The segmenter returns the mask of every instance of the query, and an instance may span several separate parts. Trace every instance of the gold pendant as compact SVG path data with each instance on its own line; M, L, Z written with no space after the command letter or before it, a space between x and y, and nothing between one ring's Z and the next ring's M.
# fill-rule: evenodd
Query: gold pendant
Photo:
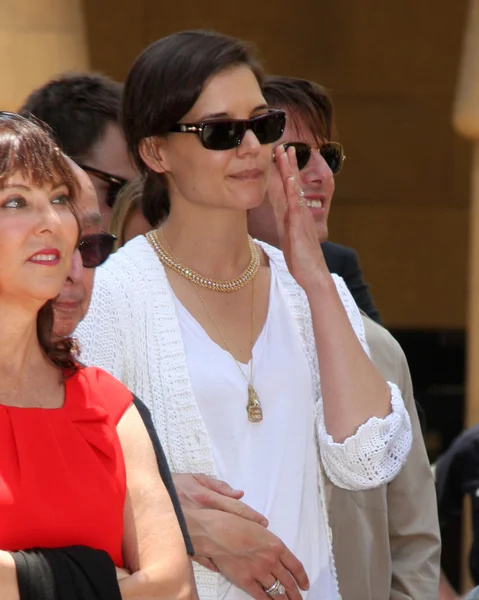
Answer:
M248 414L248 418L250 422L261 422L263 418L263 415L260 401L258 396L252 385L248 383L248 403L246 408Z

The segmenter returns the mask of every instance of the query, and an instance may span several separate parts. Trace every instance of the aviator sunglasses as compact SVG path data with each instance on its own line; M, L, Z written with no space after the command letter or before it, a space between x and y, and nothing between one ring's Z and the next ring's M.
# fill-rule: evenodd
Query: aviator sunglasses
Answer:
M334 175L338 175L341 171L346 158L343 147L340 143L334 142L326 142L319 147L313 147L303 142L292 142L283 144L286 151L289 147L294 147L295 149L298 170L300 171L306 167L312 155L313 150L319 152L331 170Z
M88 173L109 184L106 201L108 206L112 208L120 191L128 182L128 180L108 173L86 165L80 164L78 166Z
M117 237L111 234L105 233L98 233L85 236L81 239L78 248L80 252L83 266L86 268L96 268L105 262L110 255L112 251L114 243L117 239Z
M171 128L170 132L183 133L193 133L198 135L202 144L206 149L218 151L232 149L240 145L247 131L251 130L257 138L260 144L270 144L280 139L284 131L286 119L284 111L278 110L270 110L266 113L246 120L226 119L210 120L192 124L180 123Z

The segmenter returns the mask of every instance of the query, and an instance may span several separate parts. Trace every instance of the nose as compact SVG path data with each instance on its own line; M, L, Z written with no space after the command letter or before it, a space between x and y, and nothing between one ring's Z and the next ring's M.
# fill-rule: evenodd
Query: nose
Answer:
M238 147L238 155L245 154L256 154L259 152L261 145L258 139L251 129L248 129L245 134L241 143Z
M73 254L71 263L69 271L66 279L72 283L76 283L81 281L83 276L83 266L80 252L77 248Z
M316 183L321 184L333 178L333 174L328 164L318 150L313 150L311 157L304 169L300 171L301 179L308 183Z
M60 216L54 206L49 202L45 202L39 209L39 218L37 228L38 233L50 232L54 232L58 229L61 224Z

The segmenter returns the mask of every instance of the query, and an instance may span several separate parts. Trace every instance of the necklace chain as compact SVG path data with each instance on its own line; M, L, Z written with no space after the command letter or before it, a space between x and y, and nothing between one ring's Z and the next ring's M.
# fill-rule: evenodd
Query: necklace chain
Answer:
M259 270L260 262L259 254L252 238L248 236L251 257L248 266L238 278L228 281L215 280L204 276L189 268L182 264L174 255L167 243L163 233L163 239L167 247L160 241L156 231L151 231L146 234L146 238L157 254L161 262L190 281L198 286L220 292L235 292L244 287L253 280Z
M263 418L263 414L261 404L252 383L254 371L253 362L254 336L255 314L255 277L259 268L259 254L251 237L249 238L251 253L251 259L250 264L245 273L247 272L256 256L258 264L251 276L245 281L241 279L243 276L232 282L217 282L208 279L205 286L202 281L205 278L177 262L175 258L171 249L163 234L163 239L166 249L159 240L156 232L149 232L146 236L148 240L161 262L175 271L181 274L193 284L193 288L199 299L208 317L216 329L227 351L231 356L235 362L241 374L248 385L248 402L246 407L248 418L251 422L260 422ZM220 328L199 291L196 286L204 287L216 291L228 292L235 291L244 287L251 281L252 283L252 309L251 332L251 352L250 375L248 379L233 353ZM219 284L223 285L227 284L231 285L237 280L241 280L241 285L232 289L218 289L214 286ZM188 274L181 272L179 268L186 269ZM165 257L169 257L171 260L176 262L171 264ZM174 265L179 265L176 269ZM195 274L196 278L191 274Z
M213 324L222 340L224 346L235 362L242 376L248 384L248 402L246 408L250 422L260 422L263 417L262 407L257 394L253 386L253 377L254 371L253 360L255 312L255 278L252 279L252 310L251 333L251 351L250 374L248 379L243 370L239 362L234 355L219 326L208 307L199 290L195 286L194 290L202 304L207 315Z

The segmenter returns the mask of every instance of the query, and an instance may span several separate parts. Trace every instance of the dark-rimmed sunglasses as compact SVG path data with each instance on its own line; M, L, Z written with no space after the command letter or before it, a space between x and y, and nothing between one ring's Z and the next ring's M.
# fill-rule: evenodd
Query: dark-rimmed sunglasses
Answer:
M312 151L318 151L328 165L334 175L338 175L341 171L346 158L343 147L339 142L326 142L319 147L313 147L303 142L291 142L283 144L286 151L290 146L295 148L297 164L300 171L306 167L312 155Z
M82 259L82 263L85 268L96 268L105 262L110 255L117 237L111 234L105 233L98 233L82 237L78 246Z
M108 206L112 208L120 191L129 181L129 180L116 176L92 167L82 164L77 165L88 173L109 184L106 201Z
M183 133L193 133L198 135L202 144L206 149L219 151L232 149L240 145L247 131L251 130L257 138L260 144L270 144L280 139L284 131L286 120L285 111L278 110L270 110L266 113L246 120L224 119L211 120L193 124L179 123L171 128L170 132Z

